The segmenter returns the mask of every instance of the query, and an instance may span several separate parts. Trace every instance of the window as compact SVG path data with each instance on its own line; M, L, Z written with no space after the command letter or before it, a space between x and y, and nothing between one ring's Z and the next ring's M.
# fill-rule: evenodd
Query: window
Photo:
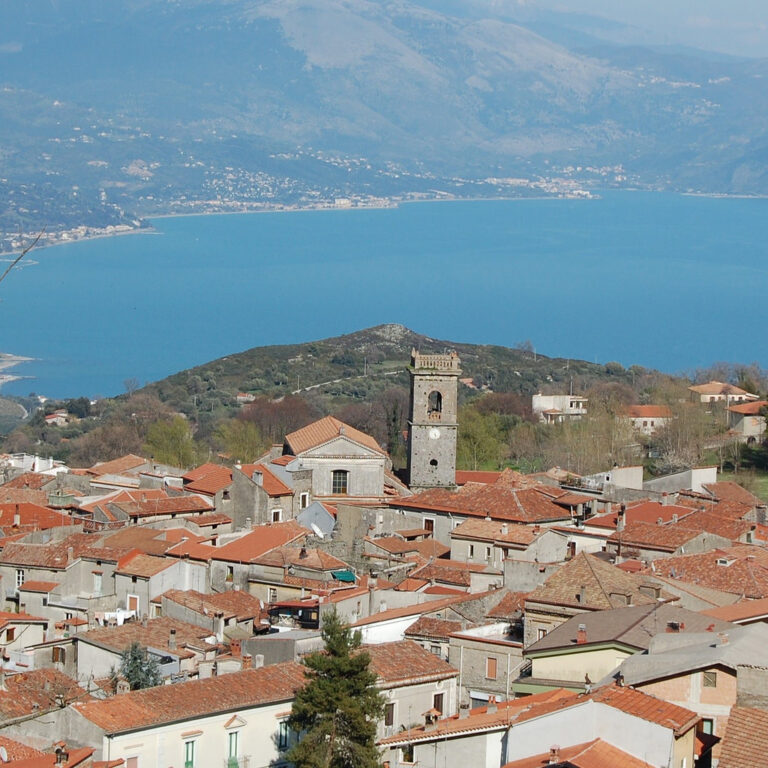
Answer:
M138 768L139 764L138 762L139 758L134 756L135 757L128 757L126 761L126 768Z
M309 504L309 493L304 492L300 494L300 509L306 508Z
M430 393L428 397L428 414L439 414L442 412L443 402L442 394L438 391L435 390Z
M441 715L443 714L444 698L444 693L434 694L433 701L433 708L438 711Z
M468 545L468 558L473 558L474 556L474 546L475 545L472 544Z
M227 566L226 579L227 582L232 582L234 577L234 567L232 566Z
M65 648L57 646L52 647L52 659L53 663L65 664L66 655Z
M703 718L701 722L701 731L705 734L711 735L714 731L714 721L711 719Z
M272 509L271 514L272 522L280 522L281 520L281 516L282 510L278 508L274 508L276 509Z
M9 643L13 641L15 637L15 628L11 627L6 630L6 642Z
M443 655L441 653L441 649L440 645L435 644L431 644L433 645L430 645L430 652L434 655L439 656Z
M18 591L20 587L24 584L25 578L25 573L23 569L16 569L16 576L15 580L16 586L16 591Z
M290 731L287 720L282 720L279 722L278 741L278 750L285 750L288 748Z
M278 598L278 593L276 587L269 587L268 592L268 603L275 603Z
M395 703L387 703L385 708L384 719L384 726L394 726L394 715Z
M432 533L434 530L435 519L431 518L423 518L424 529Z
M346 494L348 491L348 482L349 472L344 470L334 470L332 473L332 494Z
M491 547L487 546L485 552L485 559L490 561L491 557L491 551L492 553Z
M538 628L537 633L537 639L541 639L546 636L547 632L548 631L544 628Z
M713 671L703 671L703 687L717 687L717 673Z
M493 680L497 679L497 659L494 657L488 657L486 660L486 673L485 678Z
M102 590L102 574L99 572L93 572L93 590L95 594L100 594Z
M184 742L184 768L195 768L195 742L191 740Z
M238 758L238 751L239 731L233 731L228 734L228 747L229 749L228 754L229 758Z

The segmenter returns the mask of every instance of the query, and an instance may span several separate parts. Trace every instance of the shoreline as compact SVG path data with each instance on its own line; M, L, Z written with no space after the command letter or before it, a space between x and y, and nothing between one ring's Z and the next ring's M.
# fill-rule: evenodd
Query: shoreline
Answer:
M35 358L21 356L8 353L0 353L0 391L3 385L29 377L15 375L1 372L23 363L33 361Z

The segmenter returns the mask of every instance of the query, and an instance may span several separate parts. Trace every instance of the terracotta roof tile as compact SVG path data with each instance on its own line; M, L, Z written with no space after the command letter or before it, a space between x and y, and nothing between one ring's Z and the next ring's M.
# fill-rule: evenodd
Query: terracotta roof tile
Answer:
M757 709L735 706L731 710L722 743L719 764L719 768L764 768L766 764L766 757L768 753L768 711Z
M344 423L332 416L327 416L301 429L286 435L285 440L291 451L296 456L326 443L341 435L368 448L378 454L384 453L374 438Z
M52 582L29 580L31 581L26 581L18 588L22 591L46 593L53 591L60 586L58 582Z
M67 515L43 506L26 502L18 503L0 503L0 526L7 534L15 530L14 522L15 514L19 514L19 528L42 530L55 527L70 526L74 524L72 519ZM0 490L0 499L3 494Z
M121 574L141 578L149 578L165 570L174 564L175 562L164 557L159 557L145 554L137 551L134 555L123 559L114 572Z
M768 551L761 547L741 545L702 553L674 556L655 560L645 572L663 577L669 577L676 581L687 582L709 588L753 598L768 597Z
M586 610L602 610L608 608L621 607L627 603L621 596L628 595L634 604L645 604L655 602L654 598L641 591L640 586L645 582L641 577L625 572L606 562L586 553L581 553L562 566L547 579L544 585L538 587L526 598L526 604L538 602L582 608Z
M704 384L689 386L689 390L700 394L711 395L748 395L755 397L745 390L734 385L713 380Z
M0 736L0 746L5 747L7 758L11 761L23 760L40 756L44 754L43 752L20 742L18 742L4 736Z
M21 489L29 488L27 489L39 490L53 481L55 478L49 475L33 472L25 472L0 486L0 496L2 493L2 489L8 488Z
M229 590L221 593L209 594L204 594L194 590L181 590L173 589L164 593L162 597L170 601L186 607L200 614L214 614L220 612L224 613L224 618L234 618L239 621L260 618L263 612L263 607L260 600L252 595L241 590Z
M143 646L171 652L179 656L187 658L194 656L192 652L185 650L185 646L206 650L212 647L205 639L211 636L211 630L166 617L149 619L145 627L142 622L127 622L117 627L105 627L91 630L77 635L78 642L89 642L112 650L119 653L129 648L135 641ZM175 630L176 650L172 650L169 646L171 628Z
M0 714L3 720L24 716L58 707L57 697L61 696L65 702L89 698L88 694L72 679L51 667L15 675L7 675L5 681L5 690L0 690Z
M408 627L404 634L408 638L418 637L433 640L441 640L447 642L450 634L461 631L466 628L462 626L462 621L447 620L425 616L421 616L415 623Z
M106 700L95 700L73 705L80 714L108 733L118 733L203 716L209 714L291 700L296 690L305 683L304 666L294 662L286 662L205 679L129 692Z
M45 507L48 503L48 495L47 491L21 488L13 488L5 485L0 487L0 502L8 504L11 503L30 503Z
M485 565L443 559L431 561L411 572L410 578L421 580L432 580L446 584L469 587L471 583L471 573L487 570Z
M600 739L566 748L559 748L554 756L549 752L506 763L502 768L540 768L554 764L558 766L566 765L570 768L623 768L654 768L652 765Z
M110 461L98 463L87 469L88 474L96 476L102 476L110 474L120 474L141 468L150 462L146 459L132 454L129 454Z
M449 607L468 601L477 600L486 597L490 593L462 593L464 594L451 595L415 605L404 606L385 610L359 620L351 626L358 627L402 617L436 613Z
M518 618L523 610L525 600L530 593L529 592L507 591L496 605L486 613L486 617L511 621Z
M230 486L232 482L232 470L227 467L220 465L209 463L193 469L182 477L185 482L185 490L193 492L197 492L212 496L218 492Z
M672 418L672 413L669 407L661 405L629 405L627 408L627 415L631 418Z
M434 681L458 676L458 670L411 639L365 646L361 649L370 656L371 661L370 668L378 677L381 683L387 686L394 686Z
M622 548L629 548L638 547L661 551L673 552L698 536L705 528L688 528L687 517L684 523L661 525L649 522L634 522L627 524L624 530L615 532L607 537L607 541L615 543L621 542Z
M345 570L350 568L348 563L320 549L310 549L286 546L275 548L255 558L251 562L263 565L286 568L292 566L298 566L312 570L323 571Z
M741 600L735 603L701 611L703 615L722 620L727 622L740 623L748 619L768 618L768 597L765 598Z
M239 470L252 480L254 473L260 473L261 477L260 483L265 492L271 497L275 497L289 495L293 495L293 490L287 485L270 470L265 463L252 464L242 465Z
M516 545L527 547L540 535L540 531L535 530L531 526L519 524L509 524L498 521L475 518L471 518L464 521L451 531L451 538L462 538Z
M760 415L763 410L768 406L768 401L761 400L738 404L730 406L728 410L732 412L744 415Z
M756 505L765 504L762 500L735 482L729 481L720 481L715 483L705 484L704 488L713 495L720 501L732 501L741 502L752 506ZM0 496L2 491L0 489Z
M499 478L500 472L496 471L476 471L456 470L455 477L456 485L461 486L469 482L480 483L493 483Z
M309 534L309 530L303 527L293 520L280 523L274 523L258 526L245 535L222 546L213 548L214 552L213 559L234 562L250 563L272 550L303 538Z

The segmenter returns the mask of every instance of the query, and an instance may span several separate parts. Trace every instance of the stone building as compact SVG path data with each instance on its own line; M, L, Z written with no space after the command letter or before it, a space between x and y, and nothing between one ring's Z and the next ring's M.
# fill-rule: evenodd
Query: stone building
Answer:
M410 405L408 439L408 474L410 490L417 491L433 488L455 488L456 451L458 425L457 418L457 384L461 371L459 367L460 362L457 353L424 355L412 349L410 369Z

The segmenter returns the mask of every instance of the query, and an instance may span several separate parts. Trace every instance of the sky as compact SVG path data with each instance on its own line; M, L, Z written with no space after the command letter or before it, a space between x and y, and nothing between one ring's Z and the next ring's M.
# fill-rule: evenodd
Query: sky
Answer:
M768 0L512 0L522 5L552 9L560 11L593 14L634 26L649 32L652 38L649 42L691 46L738 56L768 57Z

